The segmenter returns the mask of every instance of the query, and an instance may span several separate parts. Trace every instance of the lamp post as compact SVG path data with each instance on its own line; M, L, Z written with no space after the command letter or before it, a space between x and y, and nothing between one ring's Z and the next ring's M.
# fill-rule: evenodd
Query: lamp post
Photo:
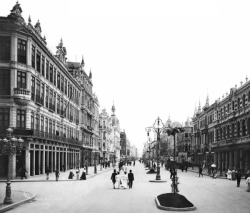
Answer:
M94 173L97 174L97 152L95 149L94 156Z
M10 170L10 164L9 160L10 156L17 155L21 154L21 150L23 146L23 139L20 138L18 139L12 136L12 134L13 130L9 127L6 131L7 135L7 137L3 139L0 139L1 151L0 155L1 154L9 156L8 157L8 169L7 178L6 195L4 200L4 204L10 204L13 202L11 197L11 193Z
M211 147L209 147L209 152L206 152L207 155L208 153L208 173L210 176L211 172L211 164L212 164L211 160L212 154L214 154L214 152L212 152Z
M176 144L176 140L175 138L177 133L184 132L184 129L181 127L173 127L175 128L171 128L167 129L167 131L168 135L172 135L174 139L174 154L173 152L174 156L173 169L174 170L173 181L173 190L174 188L173 192L175 193L179 191L177 191L176 174L176 162L175 155L176 149L175 151L176 147L175 149Z
M148 138L149 137L149 133L152 131L156 133L157 135L157 144L156 148L157 154L157 167L156 180L161 180L160 171L160 164L159 160L160 162L159 156L160 158L159 150L160 152L160 133L164 130L168 129L168 127L164 126L164 125L161 119L158 117L155 122L153 126L152 127L148 127L145 129L147 133Z

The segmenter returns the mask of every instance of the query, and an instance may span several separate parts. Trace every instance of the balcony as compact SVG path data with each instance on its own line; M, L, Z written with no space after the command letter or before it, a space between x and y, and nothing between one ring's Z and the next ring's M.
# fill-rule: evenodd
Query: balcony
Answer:
M22 88L14 88L14 100L16 103L17 104L21 106L27 106L31 99L30 90Z
M38 95L36 95L36 102L35 100L36 104L38 104L40 106L44 105L44 99Z
M50 139L48 140L59 142L68 144L72 144L82 146L83 144L83 142L78 140L79 139L67 138L63 136L54 135L53 133L50 133L37 130L29 129L25 128L21 129L17 128L11 128L15 131L13 131L13 135L20 137L28 137L46 139ZM2 129L1 127L0 131L0 135L4 137L5 135L6 137L6 129Z

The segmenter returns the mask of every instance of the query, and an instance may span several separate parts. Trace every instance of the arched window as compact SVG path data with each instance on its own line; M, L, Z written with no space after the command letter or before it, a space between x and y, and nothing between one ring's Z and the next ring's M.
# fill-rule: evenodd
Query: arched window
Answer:
M221 113L221 119L223 116L223 109L222 107L220 111Z
M232 101L232 109L234 112L235 108L234 101Z
M242 100L242 104L244 108L245 106L245 94L243 94Z
M237 104L237 108L239 111L240 107L240 98L238 96Z
M237 125L237 137L240 137L240 122L238 120Z
M228 102L227 108L227 112L230 113L230 104Z
M226 139L226 127L224 125L223 130L223 138Z
M246 126L244 118L242 121L242 136L245 136L246 134Z
M40 130L40 117L37 113L36 115L36 120L35 118L36 126L36 130Z
M229 133L230 129L229 131L229 125L227 125L227 138L230 138L230 131Z

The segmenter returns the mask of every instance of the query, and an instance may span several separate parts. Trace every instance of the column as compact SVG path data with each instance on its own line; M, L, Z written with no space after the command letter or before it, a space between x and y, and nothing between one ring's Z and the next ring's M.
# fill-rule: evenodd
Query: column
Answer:
M237 157L237 151L235 149L234 154L234 168L235 170L238 169L237 166L238 162Z
M31 109L28 109L27 107L26 112L26 128L30 129L31 127Z
M18 87L17 86L17 70L13 68L11 68L10 71L10 93L12 97L14 94L14 88Z
M62 162L61 160L61 165L64 165L65 168L64 157L64 152L65 154L64 149L63 147L63 151L61 153L62 159L61 157Z
M10 127L16 127L16 112L17 112L15 107L10 107L10 119L9 123Z
M31 38L28 38L27 43L27 65L31 66L31 53L32 43Z
M232 161L232 151L229 151L229 168L231 171L233 166Z
M60 160L62 160L60 159L61 151L60 150L58 151L58 167L57 167L60 172L61 164ZM59 148L60 149L60 148Z
M56 170L58 165L57 164L57 147L55 145L55 152L54 150L55 156L54 162L55 161L54 163L55 167L55 171Z
M51 158L51 162L50 169L51 171L49 172L53 172L54 159L53 158L53 146L52 149L49 154L50 154Z
M45 151L45 145L43 145L43 157L42 170L42 174L45 174L45 166L46 168L45 163L45 156L46 158Z
M66 146L65 159L65 170L68 170L68 161L67 163L68 157L67 159L68 155L67 157L68 151L67 152L68 148Z
M36 153L34 148L32 151L33 151L33 166L32 170L34 177L35 175L35 167L36 163L35 158Z
M16 155L8 155L8 174L10 178L10 179L14 179L16 176Z
M242 156L242 150L240 150L239 153L239 167L242 171L243 167L242 160L243 159Z
M225 166L226 171L228 168L228 152L225 152L225 165L224 163Z
M41 168L41 152L40 147L39 145L38 156L38 176L40 174Z
M25 149L25 166L27 173L27 179L30 175L30 156L29 149L29 145L27 145Z

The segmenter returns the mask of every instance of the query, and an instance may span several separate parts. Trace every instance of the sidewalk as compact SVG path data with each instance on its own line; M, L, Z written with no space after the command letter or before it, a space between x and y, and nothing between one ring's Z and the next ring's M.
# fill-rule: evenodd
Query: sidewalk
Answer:
M11 193L11 197L13 201L13 203L11 204L5 204L3 203L5 196L5 191L3 190L1 191L0 192L0 213L10 210L18 206L23 204L24 203L30 202L37 196L33 194L28 192L20 191L16 191L12 190Z
M31 176L27 179L25 179L21 180L20 177L16 178L11 180L11 182L42 182L55 181L55 172L53 172L49 174L49 180L46 180L46 174L37 175L35 176ZM106 168L102 168L102 172L100 169L100 165L98 165L97 168L97 174L94 173L94 166L92 166L88 167L88 174L86 175L86 179L91 178L97 175L110 170L117 169L117 165L114 169L113 166L111 166ZM76 169L72 169L72 173L73 171L74 175L73 179L68 179L69 173L71 170L68 170L64 172L60 172L59 179L58 181L76 181ZM81 176L83 169L81 167L79 176ZM6 182L6 180L1 179L0 182Z
M199 173L199 168L198 167L194 167L194 169L191 168L193 167L189 167L187 170L187 171ZM210 176L208 173L208 169L207 168L203 168L202 173L204 175L208 176L213 177L212 173ZM217 172L217 174L216 178L225 179L227 178L224 176L220 176Z

